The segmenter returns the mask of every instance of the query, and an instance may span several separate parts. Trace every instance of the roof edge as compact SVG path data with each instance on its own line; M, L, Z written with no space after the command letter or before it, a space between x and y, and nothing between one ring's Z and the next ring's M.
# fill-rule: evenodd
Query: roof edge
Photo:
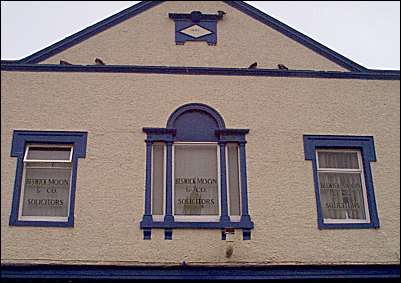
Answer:
M377 70L369 69L360 65L311 38L263 12L249 4L242 1L223 1L223 2L281 33L335 63L352 72L369 72L378 73L391 72L394 70ZM115 14L78 32L67 37L47 47L19 60L1 60L1 64L36 64L69 48L125 20L160 4L165 1L142 1Z
M124 65L70 65L48 64L25 64L17 63L15 64L1 64L1 71L38 72L69 72L92 73L131 73L164 74L202 75L242 76L259 76L282 77L322 78L347 79L382 80L400 80L400 71L369 71L365 72L355 71L346 72L334 71L293 70L265 69L234 68L216 67L196 67L174 66L146 66Z

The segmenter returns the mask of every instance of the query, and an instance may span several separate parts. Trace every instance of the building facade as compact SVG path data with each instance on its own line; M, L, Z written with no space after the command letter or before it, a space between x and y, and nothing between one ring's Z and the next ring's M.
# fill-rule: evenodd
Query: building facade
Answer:
M399 278L400 243L400 71L369 70L357 64L241 1L144 1L19 61L2 61L1 68L1 244L2 278L47 278L218 279Z

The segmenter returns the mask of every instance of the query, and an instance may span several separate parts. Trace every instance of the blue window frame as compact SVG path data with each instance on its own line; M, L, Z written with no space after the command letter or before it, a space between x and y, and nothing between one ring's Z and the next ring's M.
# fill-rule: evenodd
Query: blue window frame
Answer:
M17 163L11 212L9 226L29 226L52 227L74 227L74 208L78 160L80 158L84 158L86 154L87 132L44 131L27 131L15 130L13 134L11 153L11 157L17 157ZM33 219L21 217L22 204L21 203L24 186L24 177L25 167L30 148L34 148L39 149L36 155L45 154L47 149L63 148L69 150L70 154L68 158L70 168L69 187L69 204L67 208L67 216L62 220L56 217L49 216L43 217L35 217ZM38 164L34 158L29 161ZM56 162L47 162L51 164Z
M147 135L146 142L146 171L145 194L145 212L139 227L144 231L144 239L151 240L151 230L157 228L165 230L165 239L171 240L173 228L221 229L222 240L226 239L226 228L243 229L243 240L249 240L251 236L251 230L254 226L248 211L248 202L246 165L245 136L249 133L249 129L227 129L223 119L217 111L207 105L196 103L191 103L180 107L172 113L168 120L166 128L142 128ZM174 207L174 155L176 147L185 143L215 146L217 157L219 191L218 195L219 203L219 213L214 221L190 219L185 221L179 220L180 216L176 215ZM152 184L158 180L152 180L152 176L156 176L152 170L152 161L154 161L154 145L158 146L157 154L164 154L165 166L160 166L165 172L163 182L159 182L164 188L163 197L164 201L163 208L163 215L152 215ZM237 219L231 216L229 207L230 203L228 192L228 180L233 179L232 174L228 177L227 166L227 154L229 145L232 156L231 160L238 160L238 166L234 166L238 173L239 196L235 199L240 208L236 212L240 211ZM238 150L238 155L232 154L233 144ZM160 144L164 145L164 153L160 149Z
M317 135L304 135L304 146L305 160L312 160L313 174L317 206L318 227L321 229L332 228L344 229L349 228L380 228L375 198L370 162L376 161L376 157L373 137L369 136L339 136ZM358 169L360 169L360 177L361 181L356 184L363 189L365 202L364 209L366 212L365 221L341 220L329 221L325 218L321 198L321 185L319 181L320 172L331 172L331 174L345 175L347 173L357 175ZM350 169L346 173L347 169L339 169L341 170L332 169L333 165L329 166L322 166L329 168L322 170L319 164L319 152L331 152L343 154L350 152L355 155L355 160L359 160L359 165L355 162L354 169ZM344 203L349 207L349 198L346 204L344 201L340 206L338 202L336 208L344 209ZM332 203L326 203L329 208L333 208ZM340 192L345 188L340 186ZM344 179L350 178L346 177L342 179L344 185ZM328 182L330 186L333 184Z

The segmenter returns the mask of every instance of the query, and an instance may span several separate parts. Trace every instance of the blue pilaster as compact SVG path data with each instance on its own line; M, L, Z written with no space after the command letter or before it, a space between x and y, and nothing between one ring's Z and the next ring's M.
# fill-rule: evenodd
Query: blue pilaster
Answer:
M248 200L247 179L247 175L246 158L246 154L245 145L246 143L247 142L243 141L239 143L240 159L240 163L241 185L241 199L242 209L241 222L250 222L250 219L248 207Z
M150 141L146 141L146 171L145 192L145 213L144 218L147 217L151 217L152 214L151 209L151 182L152 162L152 142Z
M166 145L167 150L166 153L166 204L164 222L167 223L172 223L174 222L174 218L172 210L173 193L172 190L172 165L173 167L172 160L172 142L167 142ZM165 229L165 239L168 240L172 240L172 230L170 229Z
M220 199L221 207L221 214L220 221L224 228L226 224L229 225L230 220L228 214L228 208L227 187L226 166L226 155L225 151L226 147L226 143L224 142L219 142L220 152L220 174L221 196L221 201Z
M152 161L152 141L148 140L146 140L146 168L145 191L145 212L143 218L141 222L141 227L142 225L145 227L150 227L152 222L151 199L151 183ZM151 230L152 229L148 228L143 230L144 236L144 240L150 240L151 238Z
M172 209L173 194L172 189L172 142L166 142L166 173L166 199L165 216L164 221L167 223L173 223L174 219Z

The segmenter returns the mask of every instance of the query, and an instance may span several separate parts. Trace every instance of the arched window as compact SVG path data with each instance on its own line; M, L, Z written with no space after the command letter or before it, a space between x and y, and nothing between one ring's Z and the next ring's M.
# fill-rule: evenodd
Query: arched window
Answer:
M145 196L145 212L140 225L144 232L144 239L151 239L151 229L156 228L165 229L165 239L172 239L172 232L174 228L195 228L222 229L222 239L225 239L225 229L243 229L243 240L250 240L250 230L254 228L248 212L245 140L248 129L227 129L223 119L217 111L207 105L196 103L182 105L170 115L166 128L144 128L143 131L147 134L146 145L146 173Z

